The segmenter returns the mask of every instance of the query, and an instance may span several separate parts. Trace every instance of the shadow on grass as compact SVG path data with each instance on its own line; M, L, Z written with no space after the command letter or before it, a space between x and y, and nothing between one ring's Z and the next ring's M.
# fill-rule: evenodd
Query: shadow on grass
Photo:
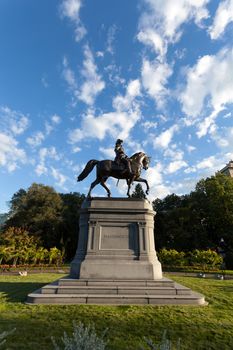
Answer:
M23 282L0 282L0 301L1 303L1 298L8 302L25 302L28 294L40 288L46 284L47 283L43 283Z

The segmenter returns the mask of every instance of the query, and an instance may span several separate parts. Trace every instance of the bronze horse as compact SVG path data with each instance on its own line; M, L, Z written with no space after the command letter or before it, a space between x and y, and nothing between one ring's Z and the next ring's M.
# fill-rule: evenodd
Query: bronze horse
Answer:
M96 175L96 179L91 185L89 191L87 195L89 197L91 196L91 192L97 184L101 184L105 189L107 191L108 197L111 197L111 193L109 189L105 183L109 177L113 177L117 179L124 179L127 181L128 189L127 194L130 198L130 189L133 181L141 182L145 183L147 187L146 194L150 193L149 192L149 186L147 180L140 177L141 172L142 168L147 170L149 166L150 159L144 152L139 152L134 154L134 155L130 157L132 171L132 175L130 176L126 169L121 165L116 164L116 162L109 160L104 160L100 161L96 160L90 160L86 165L84 169L81 174L77 177L77 181L81 181L87 177L96 165L97 174Z

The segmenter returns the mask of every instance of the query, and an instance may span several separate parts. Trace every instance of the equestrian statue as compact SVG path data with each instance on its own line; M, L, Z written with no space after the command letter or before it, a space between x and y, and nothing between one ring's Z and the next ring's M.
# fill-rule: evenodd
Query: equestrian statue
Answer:
M109 189L105 183L109 177L113 177L117 179L125 179L127 183L128 187L127 194L130 198L130 189L133 181L142 182L146 184L146 194L150 193L149 192L149 186L147 180L140 177L141 171L142 169L147 170L149 166L150 158L145 153L141 152L136 153L129 158L125 153L122 144L124 140L117 139L114 150L116 154L115 160L104 160L100 161L96 160L89 160L81 174L77 177L77 181L81 181L85 179L90 173L96 165L96 179L93 183L92 181L87 197L91 197L91 192L96 185L100 184L104 187L107 192L108 197L111 197L111 193Z

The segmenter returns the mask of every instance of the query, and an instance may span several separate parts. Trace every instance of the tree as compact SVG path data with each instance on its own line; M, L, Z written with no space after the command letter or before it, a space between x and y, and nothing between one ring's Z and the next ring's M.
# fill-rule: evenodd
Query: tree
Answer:
M180 196L173 194L168 196L161 200L158 199L153 202L154 209L157 213L155 220L155 230L157 246L159 248L166 248L179 250L205 249L211 245L206 234L205 228L201 221L200 212L193 207L190 195Z
M233 237L232 233L233 229L233 179L218 172L216 175L199 181L196 186L195 192L191 193L192 201L196 204L196 208L201 214L202 224L205 225L209 239L210 239L216 246L222 237L224 239L229 249L233 249Z
M21 189L21 190L14 194L10 203L11 204L10 217L5 223L5 227L8 228L12 226L25 228L32 234L40 238L43 244L46 248L50 248L54 246L59 246L61 237L60 226L61 222L62 200L59 194L51 187L40 184L33 183L27 191Z
M82 203L86 195L75 192L74 193L60 194L62 201L62 213L61 211L62 221L60 227L61 232L62 236L62 241L65 248L66 254L66 258L69 260L73 258L75 254L77 247L79 232L79 216L80 210Z
M1 227L2 229L8 217L8 213L3 213L1 214L0 215L0 229L1 231Z
M157 199L153 202L154 209L157 213L155 220L155 231L157 248L167 248L188 251L186 250L200 249L204 250L210 248L215 249L222 237L226 243L229 253L233 248L233 179L219 173L214 176L199 181L196 186L195 190L188 195L182 196L178 196L174 194L167 196L163 200Z
M146 198L145 192L144 192L142 187L141 184L137 184L135 187L135 188L131 196L131 197L135 198L144 199Z
M59 194L51 187L34 183L29 187L27 191L21 189L14 194L10 202L10 214L5 224L4 228L6 229L12 226L24 228L30 232L30 234L40 238L44 248L49 249L55 246L58 248L65 248L65 254L67 259L69 260L74 257L77 246L79 229L79 211L82 203L85 197L83 194L77 193ZM39 251L35 259L40 261L39 255ZM44 252L45 256L48 253Z

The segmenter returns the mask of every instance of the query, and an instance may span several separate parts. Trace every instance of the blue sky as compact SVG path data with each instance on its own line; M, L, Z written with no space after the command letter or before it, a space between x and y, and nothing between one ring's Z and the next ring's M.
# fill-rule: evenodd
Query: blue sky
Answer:
M22 188L26 189L34 182L52 186L59 192L74 192L86 193L95 176L94 170L83 182L77 183L76 178L89 159L114 159L114 143L118 137L124 139L125 152L129 155L142 150L152 157L150 167L142 176L148 180L151 188L150 199L161 198L170 193L182 194L191 192L199 179L213 174L233 158L233 0L97 0L43 0L39 1L23 0L18 1L0 0L0 147L0 213L8 210L7 203L15 192ZM125 196L125 183L121 180L117 188L115 180L109 179L108 183L114 196ZM105 195L103 187L96 187L93 194L101 196Z

